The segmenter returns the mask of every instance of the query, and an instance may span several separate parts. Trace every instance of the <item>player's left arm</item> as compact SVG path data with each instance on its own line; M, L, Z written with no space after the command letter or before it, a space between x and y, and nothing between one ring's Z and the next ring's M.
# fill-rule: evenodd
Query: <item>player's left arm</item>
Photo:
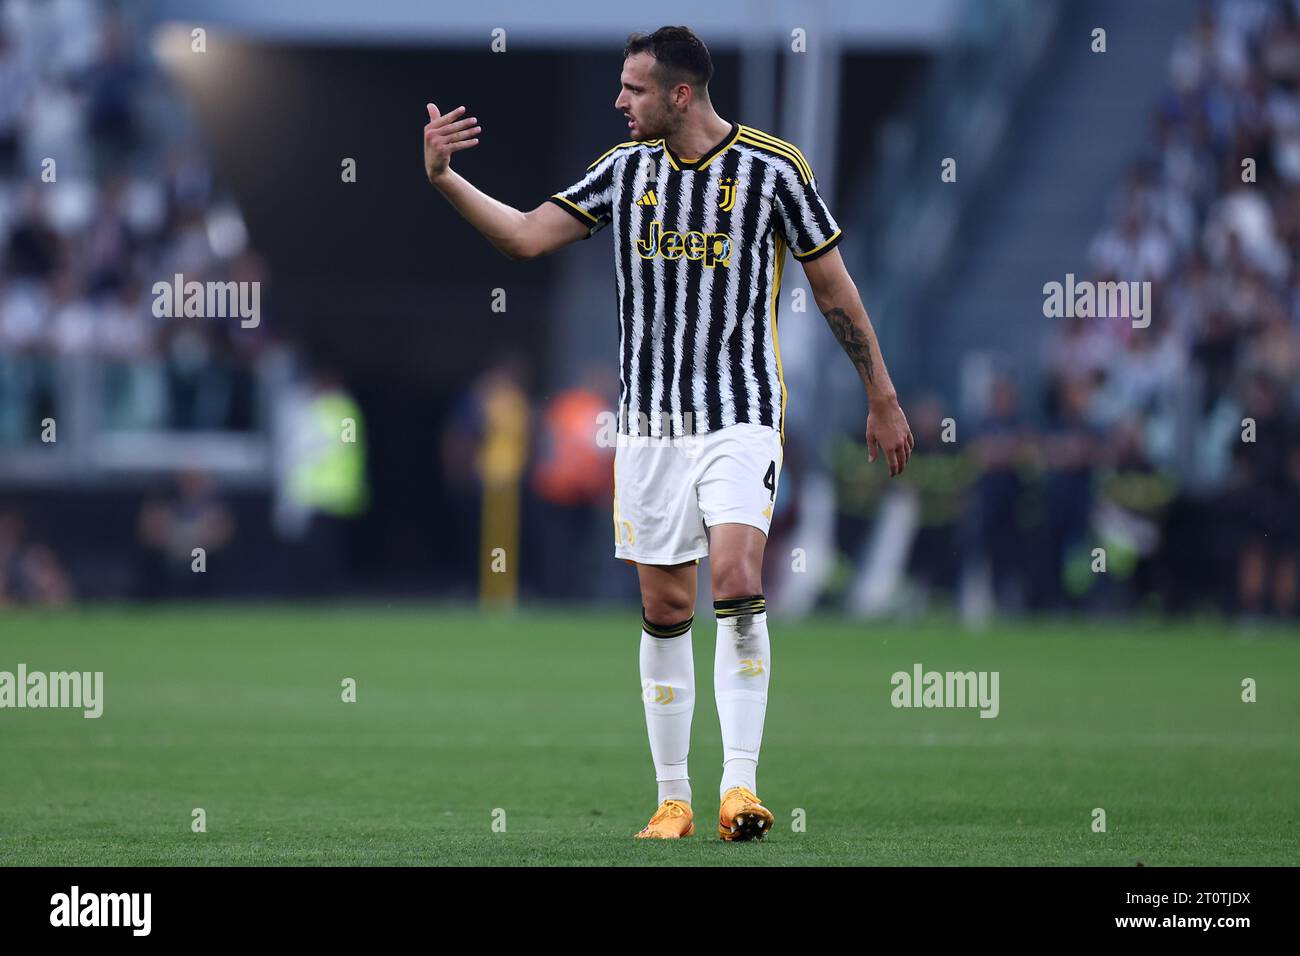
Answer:
M839 249L835 247L825 254L802 263L816 302L841 346L854 364L867 392L869 407L866 435L869 459L874 462L878 452L883 452L888 463L891 477L901 474L910 457L914 440L883 359L875 332L857 289L844 264Z

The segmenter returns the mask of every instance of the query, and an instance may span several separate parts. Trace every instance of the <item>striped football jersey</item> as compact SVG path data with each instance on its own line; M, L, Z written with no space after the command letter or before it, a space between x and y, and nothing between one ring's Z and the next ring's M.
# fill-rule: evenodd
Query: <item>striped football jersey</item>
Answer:
M837 246L842 233L817 190L812 170L797 147L757 129L734 123L726 138L695 161L684 161L662 140L621 143L598 158L575 184L549 198L595 232L613 226L616 299L619 312L621 379L618 419L621 434L672 437L708 433L743 421L783 430L786 397L777 334L778 299L787 245L798 261L810 261Z

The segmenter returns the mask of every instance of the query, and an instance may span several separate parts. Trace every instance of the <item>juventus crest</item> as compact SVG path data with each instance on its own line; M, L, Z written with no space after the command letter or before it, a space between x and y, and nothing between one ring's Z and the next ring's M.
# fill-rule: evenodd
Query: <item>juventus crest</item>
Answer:
M734 177L722 177L719 182L719 209L722 211L730 211L734 207L736 196L736 188L739 181Z

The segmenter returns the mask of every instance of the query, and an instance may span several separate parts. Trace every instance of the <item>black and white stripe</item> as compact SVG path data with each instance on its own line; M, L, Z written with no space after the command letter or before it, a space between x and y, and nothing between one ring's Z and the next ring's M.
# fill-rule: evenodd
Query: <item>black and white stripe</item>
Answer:
M756 130L733 126L733 131L720 145L692 164L675 157L662 141L622 144L599 158L579 181L551 199L595 232L613 226L621 376L619 427L622 434L673 437L711 432L743 421L781 429L784 397L775 330L775 284L786 245L799 261L808 261L834 248L842 234L819 194L807 164L797 150ZM637 247L653 222L683 237L692 232L724 234L730 238L730 262L707 267L702 258L687 259L683 239L669 251L683 250L676 258L641 256ZM733 208L721 209L723 179L737 182ZM650 189L655 193L655 205L637 204Z

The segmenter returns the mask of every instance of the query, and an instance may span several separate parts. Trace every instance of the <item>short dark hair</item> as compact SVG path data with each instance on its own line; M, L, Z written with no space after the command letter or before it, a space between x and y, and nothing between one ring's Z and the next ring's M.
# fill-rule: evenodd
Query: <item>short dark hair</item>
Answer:
M634 33L629 36L624 51L624 58L648 51L655 59L654 73L662 86L667 87L683 82L703 88L707 94L707 86L713 75L713 61L706 45L690 28L683 26L664 26L650 34Z

